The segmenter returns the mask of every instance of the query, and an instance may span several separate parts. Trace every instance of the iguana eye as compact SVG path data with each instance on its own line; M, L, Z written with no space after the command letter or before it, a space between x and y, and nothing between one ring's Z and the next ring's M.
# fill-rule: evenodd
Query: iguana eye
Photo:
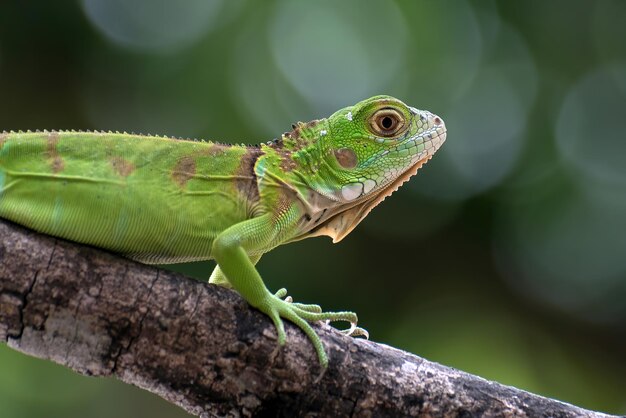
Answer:
M396 135L401 131L402 131L405 125L405 119L402 114L394 109L386 108L376 112L370 117L369 124L372 132L376 135L387 137L392 137Z

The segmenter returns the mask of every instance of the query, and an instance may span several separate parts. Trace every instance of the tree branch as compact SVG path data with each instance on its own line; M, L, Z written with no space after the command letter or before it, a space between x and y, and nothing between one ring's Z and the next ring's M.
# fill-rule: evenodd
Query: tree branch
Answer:
M482 379L420 358L382 344L346 337L326 326L317 326L330 356L329 370L321 374L316 355L306 337L295 327L287 324L288 344L282 348L277 346L275 331L270 319L253 309L234 292L141 264L92 248L41 235L5 221L0 221L0 340L15 349L40 358L49 359L85 375L112 376L150 391L196 415L203 416L277 416L458 416L608 417L603 415Z

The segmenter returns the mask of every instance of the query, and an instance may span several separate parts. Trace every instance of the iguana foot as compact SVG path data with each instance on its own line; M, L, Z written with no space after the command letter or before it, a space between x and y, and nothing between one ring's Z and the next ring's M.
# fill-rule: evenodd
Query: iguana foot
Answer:
M352 312L322 312L320 305L293 303L290 297L283 299L287 294L286 289L281 289L273 295L271 295L262 303L258 307L261 311L269 316L275 324L278 334L278 341L282 346L286 340L283 322L281 318L287 319L303 330L313 345L317 353L322 367L327 367L328 363L328 358L326 354L320 338L308 322L317 321L345 321L354 324L352 328L356 329L357 315Z
M292 303L292 305L300 308L308 312L312 312L321 313L322 309L319 305L313 304L309 304L293 303L293 300L291 296L287 296L287 292L286 288L282 288L274 294L275 296L284 300L285 302ZM351 322L351 327L346 330L338 330L342 333L348 336L357 337L362 337L369 340L369 332L365 329L357 326L356 322ZM327 324L331 322L330 320L325 321Z

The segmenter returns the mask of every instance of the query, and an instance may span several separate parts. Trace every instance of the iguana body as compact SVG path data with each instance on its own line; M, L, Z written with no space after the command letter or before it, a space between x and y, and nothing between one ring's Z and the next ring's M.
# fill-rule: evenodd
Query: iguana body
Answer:
M392 192L434 154L446 137L445 125L436 115L411 108L390 97L378 96L339 111L327 119L298 124L281 138L259 146L242 146L150 136L93 132L13 132L0 134L0 216L45 233L111 250L146 263L170 263L214 259L218 264L210 282L232 286L251 304L270 316L276 325L281 343L286 341L281 317L288 319L305 331L314 344L323 365L328 363L320 339L307 322L321 319L356 321L356 315L350 312L322 313L318 306L297 304L283 298L287 292L282 289L274 295L268 291L254 265L262 255L278 245L312 236L329 235L336 243L352 230L374 206Z

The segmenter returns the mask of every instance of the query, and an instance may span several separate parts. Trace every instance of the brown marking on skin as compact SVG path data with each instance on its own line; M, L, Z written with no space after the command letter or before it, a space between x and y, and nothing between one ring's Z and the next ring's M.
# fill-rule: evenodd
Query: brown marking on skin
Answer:
M294 170L297 166L295 162L289 158L288 157L282 159L280 165L281 169L285 172L290 172Z
M123 158L118 156L113 156L110 160L113 170L119 175L123 177L128 177L136 168L133 163Z
M308 145L309 141L302 135L303 131L309 130L315 127L321 120L314 120L305 123L303 122L299 122L292 124L292 131L284 133L282 137L290 143L292 151L298 151L302 149Z
M62 158L58 152L57 147L60 138L58 132L49 132L47 139L48 140L47 145L46 155L50 160L51 169L54 174L61 172L64 168L64 163Z
M285 132L284 135L289 138L296 141L300 138L301 134L301 129L302 125L297 125L293 130L289 132Z
M292 130L289 132L285 132L283 135L288 138L293 139L297 139L300 137L302 128L307 126L304 122L300 122L293 123L292 126Z
M192 156L182 156L177 162L171 173L172 178L176 184L178 184L181 188L185 187L188 181L195 175L196 171L196 162Z
M212 145L205 151L206 155L211 156L221 155L222 154L232 146L231 144L223 144L217 143Z
M241 156L240 163L235 173L235 185L238 191L246 197L249 202L258 202L260 197L258 188L257 177L255 171L255 166L258 159L264 153L260 148L252 147L248 147L245 154Z
M299 136L295 138L294 148L293 149L294 151L298 151L306 147L308 144L307 140L300 136Z
M281 169L285 172L290 172L294 170L297 166L295 162L292 157L292 152L287 149L281 149L276 151L281 160L280 165Z
M274 150L280 159L280 166L283 171L287 172L291 171L297 166L291 157L292 155L292 151L291 147L292 143L288 143L289 147L285 146L285 141L290 141L291 138L289 138L286 132L283 136L268 143L268 146Z
M357 166L358 160L356 153L352 149L348 148L340 148L342 149L335 150L334 153L336 159L339 164L342 167L346 169L351 169Z
M313 133L307 132L318 124L321 120L313 120L307 123L299 122L292 124L292 131L283 133L280 138L270 141L267 145L274 150L280 159L280 168L285 172L293 171L298 165L293 158L293 154L305 149L312 142L314 142Z

